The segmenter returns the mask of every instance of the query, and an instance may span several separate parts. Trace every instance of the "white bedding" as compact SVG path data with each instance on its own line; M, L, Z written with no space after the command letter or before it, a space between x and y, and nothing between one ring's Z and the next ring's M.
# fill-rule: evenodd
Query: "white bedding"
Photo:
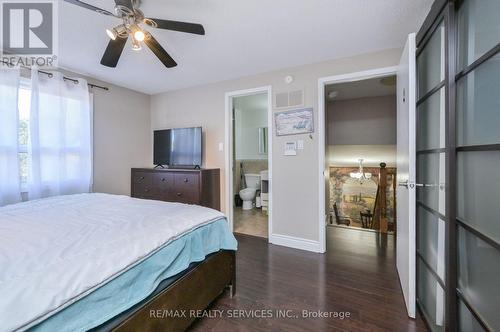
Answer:
M199 206L134 199L129 197L103 194L83 194L79 195L63 196L6 206L0 209L0 332L28 328L67 306L143 259L165 244L193 229L223 217L220 212Z

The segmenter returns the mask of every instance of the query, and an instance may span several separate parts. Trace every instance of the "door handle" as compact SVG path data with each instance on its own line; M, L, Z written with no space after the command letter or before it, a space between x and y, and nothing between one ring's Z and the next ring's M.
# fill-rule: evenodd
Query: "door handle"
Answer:
M434 184L426 184L416 183L415 186L420 187L437 187L441 190L443 190L445 189L445 185L444 183Z
M399 182L398 185L399 186L400 186L404 187L408 189L412 189L416 186L415 185L414 183L411 183L407 180L403 182Z
M406 187L408 190L409 184L408 179L407 181L401 182L398 183L398 186Z

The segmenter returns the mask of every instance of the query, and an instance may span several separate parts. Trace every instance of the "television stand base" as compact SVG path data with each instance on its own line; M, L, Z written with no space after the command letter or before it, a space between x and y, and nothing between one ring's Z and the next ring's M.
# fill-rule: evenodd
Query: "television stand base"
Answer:
M153 168L155 169L162 168L160 169L164 169L166 168L162 165L160 164L158 165L157 165Z

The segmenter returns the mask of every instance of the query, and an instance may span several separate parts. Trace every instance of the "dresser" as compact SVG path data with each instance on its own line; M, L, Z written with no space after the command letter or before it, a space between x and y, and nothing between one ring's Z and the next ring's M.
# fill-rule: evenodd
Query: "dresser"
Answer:
M137 198L149 199L190 204L194 204L209 207L220 211L220 169L201 169L197 170L189 169L161 169L139 168L133 168L131 171L131 196Z

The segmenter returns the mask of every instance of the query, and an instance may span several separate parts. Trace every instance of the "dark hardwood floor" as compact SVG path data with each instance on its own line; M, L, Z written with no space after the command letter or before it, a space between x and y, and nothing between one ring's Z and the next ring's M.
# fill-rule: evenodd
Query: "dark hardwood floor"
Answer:
M328 250L324 255L267 244L267 239L241 235L237 235L239 246L237 257L237 287L236 296L231 299L227 293L220 297L209 309L213 311L223 310L221 317L200 319L191 327L191 331L426 331L426 327L420 317L414 320L408 318L398 280L395 264L394 236L382 236L377 233L345 228L328 227ZM302 310L347 313L351 316L341 319L333 313L331 318L302 318ZM241 316L262 309L271 311L264 314L272 314L274 318L233 318L237 314ZM275 310L288 310L280 313L286 313L289 318L277 318Z

